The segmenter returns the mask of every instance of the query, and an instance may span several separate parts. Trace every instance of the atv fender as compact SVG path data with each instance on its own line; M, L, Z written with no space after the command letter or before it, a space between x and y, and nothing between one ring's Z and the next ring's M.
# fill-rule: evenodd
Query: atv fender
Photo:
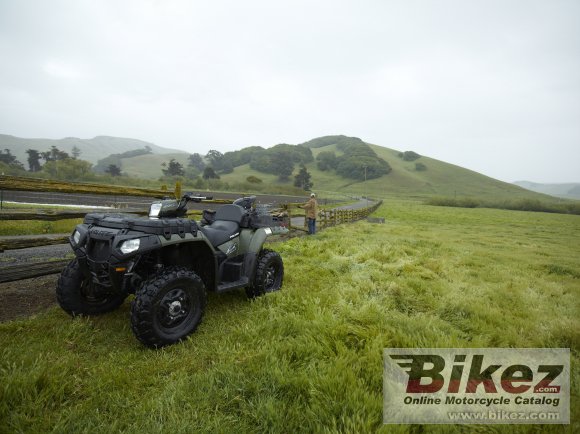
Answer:
M252 236L246 241L247 243L245 249L244 268L246 276L251 280L253 280L257 258L267 237L272 234L272 230L269 228L259 228L252 233L252 231L247 231Z

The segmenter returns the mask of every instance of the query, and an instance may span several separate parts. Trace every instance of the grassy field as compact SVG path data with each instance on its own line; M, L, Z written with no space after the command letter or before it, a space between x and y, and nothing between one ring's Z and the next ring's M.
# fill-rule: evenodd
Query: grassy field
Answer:
M98 318L72 319L56 307L29 319L0 324L0 432L353 432L484 432L497 433L577 432L579 413L580 351L580 220L579 216L495 210L434 207L415 202L387 201L375 214L386 218L386 224L375 225L364 222L328 229L313 237L296 238L271 246L281 253L287 269L283 290L249 303L241 292L210 296L204 322L188 341L159 351L146 350L133 338L128 321L129 301L118 311ZM571 347L572 426L382 426L382 349L388 347Z
M172 153L170 154L149 154L131 158L126 158L122 160L122 171L132 177L147 179L157 179L163 176L162 168L164 168L161 163L169 163L170 159L174 159L186 167L188 163L188 154L184 153Z

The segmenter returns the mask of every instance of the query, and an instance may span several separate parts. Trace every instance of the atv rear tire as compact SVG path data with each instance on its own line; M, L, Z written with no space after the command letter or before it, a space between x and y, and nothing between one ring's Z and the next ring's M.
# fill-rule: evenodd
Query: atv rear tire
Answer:
M283 260L277 252L267 249L263 249L260 253L257 262L256 271L252 285L246 289L246 293L249 298L254 298L265 294L266 293L277 291L282 287L284 272Z
M131 323L132 329L137 339L147 346L157 348L176 343L195 331L201 321L206 302L206 296L205 287L200 277L191 270L181 267L167 267L145 282L137 292L131 311Z
M77 259L73 259L62 272L59 278L56 289L57 300L62 309L73 316L84 315L97 315L112 311L118 308L124 301L127 295L123 293L111 294L106 294L98 293L91 277L85 277L81 269Z

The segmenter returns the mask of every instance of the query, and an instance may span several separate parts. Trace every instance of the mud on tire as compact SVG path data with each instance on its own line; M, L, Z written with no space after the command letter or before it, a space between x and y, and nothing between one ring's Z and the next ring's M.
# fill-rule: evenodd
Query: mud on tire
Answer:
M133 332L139 341L150 347L157 348L178 342L195 331L201 321L206 302L206 296L205 287L200 277L189 269L181 267L168 267L163 269L150 279L144 282L137 292L131 308L131 324Z
M106 294L99 292L97 288L90 277L85 277L81 269L77 259L73 259L62 272L58 280L56 291L57 300L62 309L73 316L82 315L97 315L112 311L118 308L124 301L127 295L124 293Z
M284 272L283 260L277 252L267 249L263 249L260 253L258 257L255 275L251 286L246 289L246 293L249 298L254 298L265 294L265 293L277 291L282 287Z

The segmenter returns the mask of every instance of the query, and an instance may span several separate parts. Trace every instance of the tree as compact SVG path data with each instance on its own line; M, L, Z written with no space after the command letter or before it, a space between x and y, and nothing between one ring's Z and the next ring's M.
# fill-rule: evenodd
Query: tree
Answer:
M317 162L317 166L319 170L324 171L334 169L336 169L338 163L336 155L333 151L321 151L316 158Z
M413 161L417 159L421 158L421 155L416 153L413 151L406 151L398 154L399 157L405 161Z
M122 176L121 175L121 169L116 165L112 164L111 163L105 171L107 173L114 177Z
M188 166L194 167L200 171L202 171L205 167L205 163L202 156L198 153L194 153L194 154L189 155L189 159Z
M415 163L415 170L418 171L423 171L427 170L427 166L424 164L420 162L416 162L418 163Z
M272 172L278 175L280 181L288 181L291 175L294 168L294 163L291 154L285 151L280 151L270 156L270 165Z
M203 179L207 180L212 179L220 179L219 175L215 172L213 168L209 166L206 166L203 173Z
M301 165L299 172L295 177L295 179L294 186L297 187L301 188L307 191L311 189L313 185L311 181L311 175L307 170L305 166L306 165Z
M92 173L92 164L87 161L81 160L75 160L71 158L66 158L68 159L53 161L49 161L42 167L42 171L48 174L53 178L69 180L70 181L76 181L83 180Z
M81 150L75 145L74 145L71 151L72 157L74 159L78 159L78 158L81 154Z
M216 150L209 150L205 157L206 159L213 168L216 171L220 171L221 169L223 157L224 155L220 152Z
M37 172L41 170L41 166L40 161L41 155L39 151L33 149L29 149L25 151L28 155L28 159L29 171L32 172Z
M166 166L167 167L166 169L162 169L163 174L166 176L184 176L184 172L182 164L178 162L174 159L172 158Z
M50 151L42 152L41 155L45 162L54 161L62 161L71 157L64 151L59 150L55 145L53 145Z
M364 156L355 156L351 157L341 157L338 165L336 171L338 175L348 178L360 180L365 180L365 172L367 180L382 177L380 176L387 174L392 170L389 164L383 159Z
M220 172L226 174L232 173L234 169L233 165L230 161L222 160L221 169L220 167Z
M0 162L5 163L6 165L23 169L23 166L11 152L10 149L6 149L3 151L0 150Z
M257 149L252 152L249 163L251 168L261 172L279 175L280 180L284 181L288 180L293 170L295 164L306 164L314 160L311 149L300 145L278 144L271 148L264 150Z

